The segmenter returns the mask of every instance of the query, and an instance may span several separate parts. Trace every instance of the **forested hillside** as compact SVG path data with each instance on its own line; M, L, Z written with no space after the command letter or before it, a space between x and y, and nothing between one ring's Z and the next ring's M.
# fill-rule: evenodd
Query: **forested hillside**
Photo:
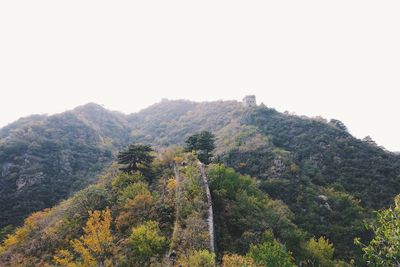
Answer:
M20 224L27 215L32 212L53 206L73 193L94 182L96 175L106 168L113 158L113 154L129 142L129 130L122 114L110 112L95 104L88 104L72 111L52 116L33 116L21 119L0 130L0 207L0 228L9 225Z
M358 257L353 241L356 236L368 237L363 221L371 217L373 210L388 207L400 190L400 158L397 154L386 151L370 142L366 142L355 138L348 132L346 126L338 120L327 121L319 117L311 118L278 112L274 109L263 106L252 108L245 108L236 101L203 103L199 104L184 101L164 101L130 117L132 123L139 118L144 118L146 127L138 128L133 132L134 140L160 145L182 143L189 135L201 130L209 130L214 132L217 138L217 160L224 163L242 173L258 178L262 190L274 198L284 201L295 215L295 223L307 231L318 236L325 236L336 244L336 255L346 258ZM170 112L162 114L164 108Z
M346 266L346 263L333 260L333 245L323 238L316 239L303 231L293 223L293 214L283 202L271 199L258 188L256 180L248 176L244 176L220 164L209 165L206 171L209 181L206 186L202 177L202 167L193 153L183 153L181 149L174 149L151 155L154 160L150 164L138 165L138 169L133 170L118 171L116 165L111 166L97 183L81 191L71 198L53 208L34 213L26 219L24 225L6 239L0 248L0 264L14 266L50 266L54 264L58 266L167 266L173 263L184 266L215 266L218 262L224 266L234 266L233 262L245 262L249 266L263 266L274 261L274 266L293 266L300 262L306 266L312 266L313 262L324 262L331 265ZM208 203L205 188L209 188L212 196L212 208L215 212L215 219L217 254L212 248L208 220ZM321 255L319 250L326 251L327 255Z
M261 245L273 247L283 253L290 263L318 261L310 248L326 245L332 255L327 262L355 260L359 264L363 264L360 247L353 244L354 238L360 237L362 242L370 241L372 234L363 225L374 218L374 211L389 207L400 190L400 155L385 150L370 142L354 138L340 121L292 115L262 106L247 108L237 101L222 101L198 103L183 100L175 101L166 100L134 114L128 115L108 111L94 104L79 107L75 110L52 116L33 116L22 119L0 130L0 203L3 208L0 212L0 228L8 225L17 226L30 212L50 208L61 200L74 196L44 214L38 213L40 223L35 223L31 234L21 242L4 250L8 256L18 261L32 245L36 248L28 255L34 263L43 262L52 263L55 249L64 248L67 241L80 236L88 218L87 211L111 209L113 233L117 251L111 260L131 261L128 251L120 251L132 236L131 227L136 224L139 232L149 228L158 233L160 242L157 261L162 262L171 249L185 255L185 264L193 253L201 254L206 248L207 239L204 221L206 203L199 178L199 171L194 163L179 170L185 182L179 183L175 177L171 163L196 161L178 150L164 150L168 147L183 146L188 137L207 129L216 136L213 163L208 169L215 221L217 259L220 263L226 253L226 261L236 259L254 261ZM137 188L125 193L114 187L119 173L109 167L117 152L131 142L149 144L158 151L151 172L144 172L142 178L130 178ZM46 234L53 231L60 235L55 243L44 243L45 252L37 251L37 246L30 243L46 239ZM100 173L106 174L101 182L73 196L75 192L97 182ZM177 186L183 188L183 198L176 203ZM135 201L137 189L145 195ZM74 208L79 203L85 203L78 213ZM241 258L237 255L248 255L250 258ZM74 202L77 197L85 199ZM151 221L156 221L159 229Z

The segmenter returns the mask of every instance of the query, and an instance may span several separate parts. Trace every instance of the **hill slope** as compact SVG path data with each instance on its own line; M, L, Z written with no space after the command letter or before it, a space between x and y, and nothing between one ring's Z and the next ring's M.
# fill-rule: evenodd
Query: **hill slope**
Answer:
M343 124L334 120L328 122L318 118L309 118L280 113L273 109L265 107L245 108L237 101L222 101L201 103L180 100L161 102L139 112L127 116L106 110L94 104L90 104L65 113L49 117L35 116L22 119L0 130L0 203L4 208L0 213L0 227L10 224L18 224L30 212L49 207L96 180L96 175L106 169L112 160L113 153L131 141L150 144L158 148L174 145L183 145L187 137L202 130L212 131L216 136L216 161L231 167L243 174L248 174L257 179L259 187L265 195L284 202L293 214L293 223L308 235L325 236L334 243L336 257L347 259L358 257L357 249L353 245L353 238L357 236L368 237L363 226L363 220L371 217L374 210L389 206L394 196L400 192L400 156L382 149L370 143L359 140L350 135ZM217 223L224 224L230 215L222 208L215 215ZM229 241L217 241L217 247L229 247ZM216 227L217 236L229 226ZM240 242L234 245L240 250ZM226 205L217 201L217 205Z
M306 247L307 237L292 221L293 216L286 205L279 201L273 200L261 192L253 178L240 175L232 169L219 165L209 165L207 169L199 168L198 161L191 153L184 154L177 150L170 150L158 155L151 165L151 172L146 171L147 175L137 172L130 174L118 172L115 166L110 167L102 179L53 208L32 214L21 227L0 246L0 266L52 266L55 262L62 266L74 266L78 264L93 266L167 266L169 262L168 255L175 249L177 264L184 266L205 266L191 263L197 261L193 255L206 255L209 262L214 263L212 242L209 221L209 198L207 192L209 188L215 202L211 204L215 210L214 225L217 229L218 257L250 251L260 244L277 246L281 251L282 256L292 267L295 262L306 261L311 251ZM209 187L205 187L203 178L207 170L209 181ZM106 220L105 212L109 220L103 226L100 220ZM185 166L176 167L182 160L186 162ZM95 216L100 210L104 216ZM286 250L293 251L293 257ZM176 178L170 178L174 173Z
M372 211L389 206L393 199L400 191L400 158L397 154L386 151L370 143L362 141L350 135L345 127L340 121L334 120L328 122L320 118L309 118L280 113L273 109L265 107L245 108L240 103L233 101L203 103L199 104L185 101L164 101L129 117L130 123L136 123L137 127L133 127L134 140L159 145L183 144L187 137L201 130L213 131L217 138L217 160L224 163L242 173L258 178L261 188L273 198L283 200L294 211L296 223L305 230L317 236L326 236L336 244L336 254L346 258L352 258L356 249L352 243L355 236L368 236L363 226L363 220L372 216Z
M217 153L230 165L242 172L251 174L263 180L271 178L291 178L290 163L296 164L299 171L298 177L305 173L311 177L313 183L324 186L336 184L343 186L345 191L350 192L363 201L364 206L374 208L380 208L388 205L400 190L400 159L399 155L387 151L351 136L340 122L334 120L327 122L319 118L310 118L284 114L269 108L261 107L246 109L239 103L235 101L223 101L204 103L195 103L187 101L164 101L135 114L127 116L133 130L133 139L138 142L143 142L158 146L177 144L183 144L187 137L201 130L208 130L217 135Z
M106 167L113 159L112 154L129 142L129 129L125 123L123 115L108 111L95 104L89 104L71 111L51 116L33 116L21 119L14 123L0 130L0 207L0 228L6 225L20 223L26 216L35 211L50 207L79 190L93 182L92 178Z

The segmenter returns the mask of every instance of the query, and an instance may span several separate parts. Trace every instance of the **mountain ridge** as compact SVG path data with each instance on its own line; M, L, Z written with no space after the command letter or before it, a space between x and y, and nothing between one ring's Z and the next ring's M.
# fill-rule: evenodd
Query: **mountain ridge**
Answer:
M343 123L337 120L327 121L321 118L312 118L282 113L264 106L247 108L237 101L219 101L199 103L186 100L165 100L140 111L129 115L108 110L97 104L90 103L66 112L49 116L37 115L26 117L0 129L0 204L5 207L0 213L1 228L10 225L19 225L28 214L54 205L98 180L98 176L115 160L116 153L131 142L150 144L157 149L183 145L187 137L203 130L212 131L216 136L215 161L233 168L239 173L255 177L261 190L272 198L285 202L294 214L294 222L305 231L316 236L325 236L335 244L337 253L342 258L350 259L356 256L352 238L366 235L362 221L371 217L374 210L388 207L394 196L400 192L400 156L352 136ZM321 221L329 223L321 226Z

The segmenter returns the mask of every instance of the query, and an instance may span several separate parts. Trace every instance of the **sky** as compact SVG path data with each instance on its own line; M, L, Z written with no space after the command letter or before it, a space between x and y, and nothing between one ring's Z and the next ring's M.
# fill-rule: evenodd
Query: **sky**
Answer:
M165 98L204 101L231 99L241 100L244 95L255 94L258 101L282 111L286 110L302 115L339 119L347 125L351 133L360 139L369 135L379 144L392 151L400 151L400 7L400 1L339 0L335 1L206 1L74 1L24 1L0 1L0 127L29 114L58 113L89 102L95 102L107 108L128 113L135 112Z

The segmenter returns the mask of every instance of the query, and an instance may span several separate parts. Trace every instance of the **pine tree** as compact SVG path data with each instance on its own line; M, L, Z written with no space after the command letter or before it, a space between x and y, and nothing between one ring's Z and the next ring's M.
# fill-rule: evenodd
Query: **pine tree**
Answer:
M150 154L154 150L148 145L144 145L138 144L140 145L131 144L126 151L121 151L118 155L118 163L126 165L119 169L124 172L129 173L133 173L140 170L144 170L148 169L150 164L155 157Z
M196 151L198 155L199 160L205 164L209 164L210 163L213 156L212 152L215 148L215 137L211 132L207 131L203 131L198 134L193 135L189 137L186 141L186 145L185 150L189 152Z

